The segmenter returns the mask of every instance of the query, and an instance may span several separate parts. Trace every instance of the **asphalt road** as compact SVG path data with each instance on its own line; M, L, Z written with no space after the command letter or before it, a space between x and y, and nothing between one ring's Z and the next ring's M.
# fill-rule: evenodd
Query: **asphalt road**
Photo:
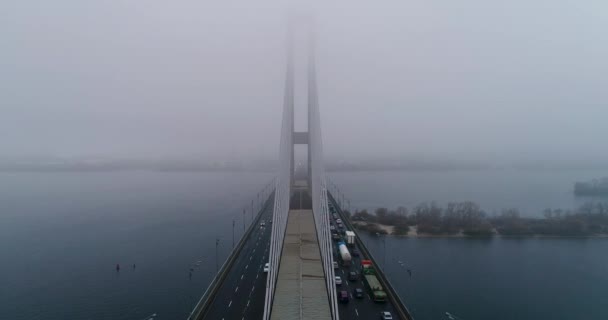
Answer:
M248 240L244 245L239 257L232 267L221 287L218 291L212 304L204 319L213 320L230 320L261 319L263 315L266 281L266 275L263 271L264 264L268 261L269 248L271 231L270 224L273 207L272 202L265 209L256 228L252 232ZM265 221L267 227L261 227L260 222Z
M351 252L352 260L350 267L345 267L341 265L339 257L337 260L340 268L335 270L336 276L342 277L342 285L337 286L338 295L341 290L346 290L349 294L350 298L348 303L339 302L339 312L341 320L354 319L381 319L381 312L387 311L391 312L393 319L401 319L397 314L391 302L387 300L383 303L374 302L371 298L368 290L363 281L361 273L361 260L367 259L363 256L363 252L357 243L355 247L360 252L361 256L357 257L352 256L352 248L349 247L349 251ZM355 281L349 281L348 276L350 271L355 271L359 274L359 279ZM356 288L361 288L364 292L363 298L355 298L353 292ZM344 219L342 215L337 203L330 201L339 213L338 218ZM334 250L338 255L337 242L339 241L334 241ZM334 225L337 225L333 218L331 218Z

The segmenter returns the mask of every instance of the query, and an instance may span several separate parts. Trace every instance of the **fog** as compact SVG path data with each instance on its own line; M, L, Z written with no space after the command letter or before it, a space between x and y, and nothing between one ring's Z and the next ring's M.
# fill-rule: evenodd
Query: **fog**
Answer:
M286 20L291 12L313 12L316 20L320 106L326 159L341 160L374 159L443 159L480 162L603 163L608 161L605 139L608 135L608 4L604 1L530 0L494 1L474 0L452 1L425 0L335 1L136 1L41 1L3 0L0 6L0 158L25 156L232 159L276 159L278 149L284 81Z

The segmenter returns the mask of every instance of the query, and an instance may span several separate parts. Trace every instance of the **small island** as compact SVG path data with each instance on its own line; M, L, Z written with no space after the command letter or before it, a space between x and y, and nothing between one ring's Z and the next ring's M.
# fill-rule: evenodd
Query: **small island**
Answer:
M534 218L522 217L517 209L511 209L503 210L502 214L489 217L474 201L448 203L444 208L434 203L423 203L410 210L404 207L400 207L394 210L383 208L376 209L374 213L370 213L366 210L358 211L351 215L347 213L356 229L374 234L388 234L404 236L425 237L441 236L446 237L491 237L496 235L505 236L553 236L576 237L608 237L608 203L587 203L576 210L545 209L543 218Z
M574 188L574 194L578 196L608 196L608 176L600 179L596 179L586 182L579 182L575 183Z

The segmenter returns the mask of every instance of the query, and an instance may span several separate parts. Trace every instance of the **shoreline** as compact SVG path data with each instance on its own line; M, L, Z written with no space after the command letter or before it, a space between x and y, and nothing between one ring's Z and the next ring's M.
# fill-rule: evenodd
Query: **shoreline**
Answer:
M500 234L494 230L494 233L490 235L467 235L462 232L454 234L440 234L418 233L417 230L417 226L410 226L410 229L407 234L393 234L395 226L373 223L383 230L387 232L387 236L403 238L448 238L471 239L488 239L499 238L516 239L529 238L544 239L565 238L576 239L574 238L583 239L608 239L608 234L580 235L545 235L539 234L517 235L504 235ZM355 227L361 225L365 226L370 223L363 221L350 221ZM368 232L365 230L360 230L360 232Z

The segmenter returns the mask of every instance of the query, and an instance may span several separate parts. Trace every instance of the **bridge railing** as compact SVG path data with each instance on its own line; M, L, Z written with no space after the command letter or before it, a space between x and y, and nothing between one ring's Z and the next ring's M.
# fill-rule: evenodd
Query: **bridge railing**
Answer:
M211 306L215 298L216 293L219 290L230 271L234 263L237 259L245 244L249 239L250 235L257 226L261 216L268 208L268 207L274 203L275 192L273 191L265 201L259 212L257 214L255 218L246 230L246 231L239 241L232 250L228 257L222 265L218 272L213 279L187 319L188 320L200 320L204 318L205 314Z

